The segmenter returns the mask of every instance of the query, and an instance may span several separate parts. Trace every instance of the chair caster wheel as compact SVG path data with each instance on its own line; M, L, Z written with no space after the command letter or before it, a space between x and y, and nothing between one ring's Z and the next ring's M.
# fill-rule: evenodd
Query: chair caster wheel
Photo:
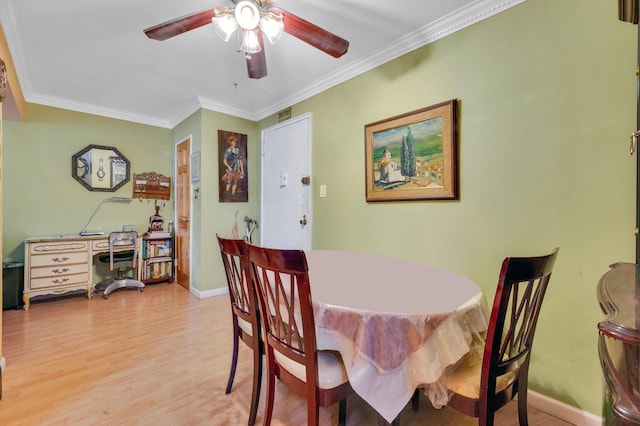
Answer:
M106 299L104 300L108 299L108 295L103 295L103 299Z
M139 288L139 292L144 292L144 288Z

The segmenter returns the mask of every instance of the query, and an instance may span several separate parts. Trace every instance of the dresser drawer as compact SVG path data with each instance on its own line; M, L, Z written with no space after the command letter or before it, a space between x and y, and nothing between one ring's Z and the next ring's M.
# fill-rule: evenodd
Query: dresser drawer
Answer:
M30 243L29 254L35 254L56 253L65 252L84 251L88 251L89 243L88 241L57 241L53 242L46 242Z
M34 268L33 266L30 270L30 275L31 279L38 278L47 277L51 277L83 273L88 273L88 264L81 264L61 265L50 265Z
M104 239L96 240L92 241L92 249L94 253L103 252L108 252L110 247L108 238Z
M82 273L78 274L67 275L55 277L31 278L30 285L31 289L49 288L62 287L69 285L87 283L89 278L87 273Z
M48 266L68 265L78 263L83 263L86 269L88 266L88 253L84 250L79 252L60 252L62 253L54 252L45 254L31 255L29 263L31 268L37 267Z
M96 240L92 242L92 249L93 253L108 253L110 249L109 239L104 239L102 240ZM136 246L132 244L130 245L123 245L114 247L114 251L132 250Z

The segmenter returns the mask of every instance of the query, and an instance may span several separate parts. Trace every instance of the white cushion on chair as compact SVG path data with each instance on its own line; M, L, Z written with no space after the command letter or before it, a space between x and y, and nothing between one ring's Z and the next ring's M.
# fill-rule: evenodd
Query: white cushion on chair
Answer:
M347 373L341 358L337 351L318 351L318 375L319 387L323 389L330 389L338 386L348 381ZM276 351L273 352L277 363L296 377L306 383L306 370L305 366L288 358Z
M239 328L240 328L248 335L252 337L253 337L253 335L252 324L243 319L239 317L237 317L238 323Z
M478 399L480 396L480 386L482 362L477 360L473 365L469 366L463 364L458 367L447 376L445 384L448 389L456 393L469 398ZM514 382L518 370L513 370L497 378L496 385L496 393L505 389Z

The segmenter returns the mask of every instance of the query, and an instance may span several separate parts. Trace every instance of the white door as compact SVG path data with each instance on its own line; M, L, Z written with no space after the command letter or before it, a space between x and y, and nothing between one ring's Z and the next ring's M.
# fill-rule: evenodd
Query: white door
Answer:
M311 169L311 114L309 113L269 128L262 131L261 192L261 218L260 225L262 246L289 249L311 249L311 187L310 183Z

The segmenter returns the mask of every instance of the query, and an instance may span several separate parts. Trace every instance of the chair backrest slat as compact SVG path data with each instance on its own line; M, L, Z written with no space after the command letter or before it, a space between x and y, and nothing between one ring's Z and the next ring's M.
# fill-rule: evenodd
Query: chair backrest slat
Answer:
M246 244L243 240L231 239L225 239L218 237L223 264L226 274L231 306L235 314L244 320L253 324L259 323L258 304L254 288L249 279L250 272Z
M131 261L131 267L135 268L137 263L138 255L138 236L137 231L120 231L118 232L111 232L109 235L110 270L114 270L114 254L119 247L126 246L131 246L132 257Z

